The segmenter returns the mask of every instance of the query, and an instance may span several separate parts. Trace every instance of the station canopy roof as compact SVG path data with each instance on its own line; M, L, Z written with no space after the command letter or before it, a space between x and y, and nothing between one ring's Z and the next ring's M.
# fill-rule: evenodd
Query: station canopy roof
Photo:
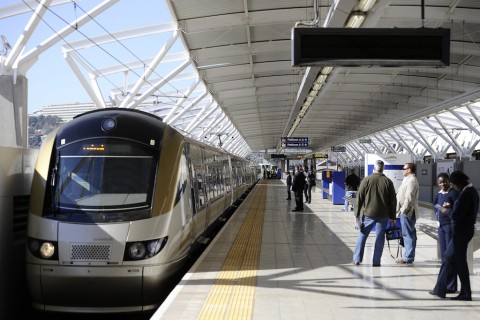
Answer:
M243 156L272 153L330 153L332 146L346 146L346 152L341 154L339 161L361 164L365 153L412 153L417 161L427 156L440 160L452 151L462 158L472 156L480 140L480 0L425 0L423 9L420 0L177 0L165 0L172 21L165 23L147 24L148 20L134 19L129 29L123 29L114 22L97 29L98 34L80 32L88 27L80 23L71 36L62 34L62 28L56 29L55 34L61 34L63 55L98 108L111 106L143 109L157 114L186 135ZM292 48L291 33L294 26L310 28L444 28L450 30L450 64L446 66L351 66L333 65L292 67ZM101 23L102 16L126 4L112 0L94 4L90 1L77 1L77 19L88 12L86 19ZM0 6L0 20L19 14L30 14L39 5L37 1L19 1L18 5ZM308 147L288 149L282 142L285 137L308 137ZM32 47L16 57L20 69L43 49ZM161 10L148 0L135 7L132 17L148 10ZM52 0L42 22L52 19L50 9L56 6L71 6L73 2ZM110 61L98 58L99 54L110 56ZM104 4L106 9L94 10ZM144 39L151 39L146 47Z

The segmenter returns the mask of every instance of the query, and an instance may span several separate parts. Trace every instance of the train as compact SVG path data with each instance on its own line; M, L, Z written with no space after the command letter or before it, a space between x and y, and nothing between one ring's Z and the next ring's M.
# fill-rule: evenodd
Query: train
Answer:
M152 310L160 306L166 282L184 265L195 245L202 241L206 231L240 203L258 181L260 170L251 162L228 153L219 148L203 144L185 136L153 114L139 110L122 108L105 108L84 113L61 126L47 137L40 148L33 176L27 222L26 279L34 309L57 312L100 313L132 312Z

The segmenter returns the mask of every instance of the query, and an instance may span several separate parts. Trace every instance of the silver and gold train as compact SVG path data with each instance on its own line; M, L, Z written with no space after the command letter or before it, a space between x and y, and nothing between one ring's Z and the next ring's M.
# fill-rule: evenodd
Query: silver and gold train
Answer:
M252 188L259 177L255 167L245 160L186 138L152 114L128 109L102 109L80 115L51 134L43 144L38 157L33 178L28 218L26 265L28 285L35 309L64 312L119 312L151 310L158 307L166 282L184 263L191 249L204 232Z

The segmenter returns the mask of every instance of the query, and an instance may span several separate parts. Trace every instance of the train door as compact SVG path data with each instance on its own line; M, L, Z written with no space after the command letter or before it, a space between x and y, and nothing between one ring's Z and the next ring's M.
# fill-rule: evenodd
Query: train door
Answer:
M233 172L232 161L230 156L227 156L226 173L227 176L226 181L227 195L229 190L229 205L232 205L234 201L234 189Z
M204 162L204 155L203 153L204 149L195 145L190 145L190 151L189 155L192 186L192 200L194 203L194 216L196 224L196 234L197 236L205 230L208 222L208 209L209 197L206 186L206 170Z

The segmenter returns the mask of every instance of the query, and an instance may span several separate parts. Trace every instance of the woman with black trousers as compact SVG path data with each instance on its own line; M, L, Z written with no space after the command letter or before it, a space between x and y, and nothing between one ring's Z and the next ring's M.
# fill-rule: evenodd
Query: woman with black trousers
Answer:
M450 214L452 221L452 237L445 252L445 256L442 263L435 288L429 293L442 298L446 297L448 282L448 276L454 268L458 274L461 286L460 294L450 299L454 300L471 301L472 297L467 259L467 251L468 245L474 236L476 219L479 206L479 196L474 186L470 183L469 178L466 174L460 171L453 171L450 176L450 182L455 189L461 191L454 204Z

